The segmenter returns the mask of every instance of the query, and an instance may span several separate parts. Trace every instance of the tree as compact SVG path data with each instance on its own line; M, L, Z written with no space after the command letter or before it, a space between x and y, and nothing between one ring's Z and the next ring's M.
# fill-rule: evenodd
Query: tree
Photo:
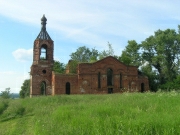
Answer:
M91 64L92 63L97 61L97 57L96 56L92 56L90 59Z
M99 53L99 59L102 59L109 56L114 56L114 51L111 44L108 42L107 46L108 44L108 50L103 50L103 51Z
M164 84L160 86L160 89L168 91L175 90L179 90L180 86L180 75L178 75L174 80L167 82Z
M61 63L58 61L54 61L53 70L54 71L57 73L64 73L65 71L65 64Z
M128 41L128 44L125 49L122 53L119 59L120 61L128 65L139 66L141 65L141 57L139 52L140 48L140 45L138 44L137 43L135 40L130 40L132 41Z
M135 40L129 41L128 40L128 44L120 57L120 61L128 65L132 65L139 66L139 67L143 73L149 77L149 81L150 87L153 91L154 90L163 85L163 89L165 86L169 86L170 82L171 82L175 79L176 79L179 74L180 60L180 25L177 33L174 29L158 30L152 35L147 38L139 44L137 44ZM165 84L168 83L167 85Z
M6 88L5 91L1 91L1 97L5 99L11 98L10 89L11 88Z
M23 86L22 84L20 92L19 95L20 93L20 98L22 98L29 97L30 93L30 79L26 79L25 81L24 79Z
M153 69L151 65L147 63L146 63L142 66L141 67L141 72L148 77L150 90L153 91L157 91L157 89L159 85L159 81L156 73Z
M69 73L77 73L77 71L78 61L73 60L69 60L67 67L66 67L69 71Z
M75 52L71 54L70 53L71 60L79 62L91 62L92 58L93 60L97 59L98 55L98 51L94 48L90 50L90 49L84 46L80 47L75 51L77 52Z
M176 76L178 72L179 64L180 46L180 33L176 33L176 31L172 29L168 29L163 31L161 30L156 31L154 35L152 36L151 36L144 41L142 42L141 47L143 52L142 54L142 58L144 62L147 62L156 70L157 74L159 77L160 84L164 84L168 81L172 81Z

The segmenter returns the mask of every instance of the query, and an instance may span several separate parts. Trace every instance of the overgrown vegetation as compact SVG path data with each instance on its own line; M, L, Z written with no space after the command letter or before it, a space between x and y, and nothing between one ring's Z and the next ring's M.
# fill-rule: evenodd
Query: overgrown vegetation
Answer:
M80 47L74 52L70 54L71 59L67 65L59 62L60 61L54 61L53 71L57 73L65 73L65 70L69 70L69 73L77 73L77 67L78 63L87 62L95 62L99 60L108 56L112 56L116 58L127 65L131 65L139 67L140 73L147 76L149 80L150 91L156 91L159 89L166 91L179 89L180 85L179 81L180 71L179 73L180 61L180 27L179 25L177 31L173 29L159 30L155 31L154 34L150 36L140 43L138 43L134 40L129 40L125 48L122 52L119 52L119 56L114 55L114 51L112 45L108 42L108 50L99 51L94 48L90 49L85 46ZM21 90L20 96L25 98L28 93L24 93L24 90Z
M139 44L135 41L128 41L128 44L125 49L122 53L120 60L126 64L139 66L141 67L140 69L144 74L148 76L150 82L150 86L151 90L155 91L159 88L163 89L164 90L169 90L169 83L173 83L173 85L176 81L173 82L173 80L177 79L179 75L180 59L179 60L180 52L180 26L178 26L178 31L174 30L175 29L158 30L154 32L154 35L152 35L147 38ZM174 84L177 85L179 84Z
M53 71L55 71L57 73L65 73L65 64L64 63L60 63L60 62L55 60L53 66Z
M29 97L30 93L30 79L26 79L25 81L24 79L23 85L22 83L21 89L19 93L21 99L22 98Z
M156 91L161 88L163 90L167 90L171 89L173 85L175 85L179 87L179 84L174 80L178 79L179 73L180 61L179 56L180 58L180 26L178 26L178 31L174 30L175 29L158 30L153 33L155 34L150 36L140 43L138 43L134 40L129 40L127 45L120 56L116 56L114 55L114 51L111 44L108 41L108 50L104 50L100 52L98 50L92 49L92 50L84 46L83 47L79 47L76 51L70 55L72 60L74 60L78 62L91 62L91 58L93 61L99 60L108 56L113 56L122 62L128 65L138 66L141 73L149 77L150 90L155 91ZM92 53L95 52L97 53Z
M121 94L99 95L76 95L49 96L36 97L32 98L19 99L15 100L11 99L6 100L4 99L0 99L0 131L1 135L28 134L35 134L42 135L57 134L80 135L92 135L96 134L101 135L114 135L120 134L124 135L141 134L151 135L158 134L162 134L166 135L173 134L180 134L180 118L179 116L180 108L179 104L180 100L180 94L174 91L167 93L125 93Z
M10 88L6 88L3 92L2 90L0 96L2 98L7 99L11 98Z

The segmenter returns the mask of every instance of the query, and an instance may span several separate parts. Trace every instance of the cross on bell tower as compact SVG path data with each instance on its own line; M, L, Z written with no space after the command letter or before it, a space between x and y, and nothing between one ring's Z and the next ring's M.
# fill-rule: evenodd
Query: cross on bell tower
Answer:
M53 56L54 46L53 41L50 37L46 30L46 22L47 20L44 14L43 17L41 19L41 30L34 42L33 53L33 63L31 67L31 73L30 71L31 76L30 80L31 80L30 92L30 96L43 95L51 95L52 93L51 82L52 84L52 71L54 60Z

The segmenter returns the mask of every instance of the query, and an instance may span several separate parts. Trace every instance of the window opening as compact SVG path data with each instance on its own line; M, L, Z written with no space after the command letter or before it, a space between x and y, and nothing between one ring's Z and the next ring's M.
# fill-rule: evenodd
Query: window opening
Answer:
M42 60L46 60L47 58L47 45L43 45L42 44L41 49L40 53L41 51L40 58Z
M120 88L123 88L122 83L122 74L120 72Z
M113 70L109 68L107 71L107 86L113 86Z
M44 73L42 74L46 74L46 70L41 71Z
M144 87L144 83L141 83L141 92L144 92L145 91Z
M101 88L101 75L99 71L98 76L98 88Z

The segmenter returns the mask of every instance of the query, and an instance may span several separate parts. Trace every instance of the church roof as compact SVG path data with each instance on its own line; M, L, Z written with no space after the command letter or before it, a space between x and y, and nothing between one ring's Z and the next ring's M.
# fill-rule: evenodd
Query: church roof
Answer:
M47 20L44 14L43 17L41 19L41 26L42 24L41 30L39 34L36 39L48 40L52 40L51 39L49 35L46 30L46 22Z

